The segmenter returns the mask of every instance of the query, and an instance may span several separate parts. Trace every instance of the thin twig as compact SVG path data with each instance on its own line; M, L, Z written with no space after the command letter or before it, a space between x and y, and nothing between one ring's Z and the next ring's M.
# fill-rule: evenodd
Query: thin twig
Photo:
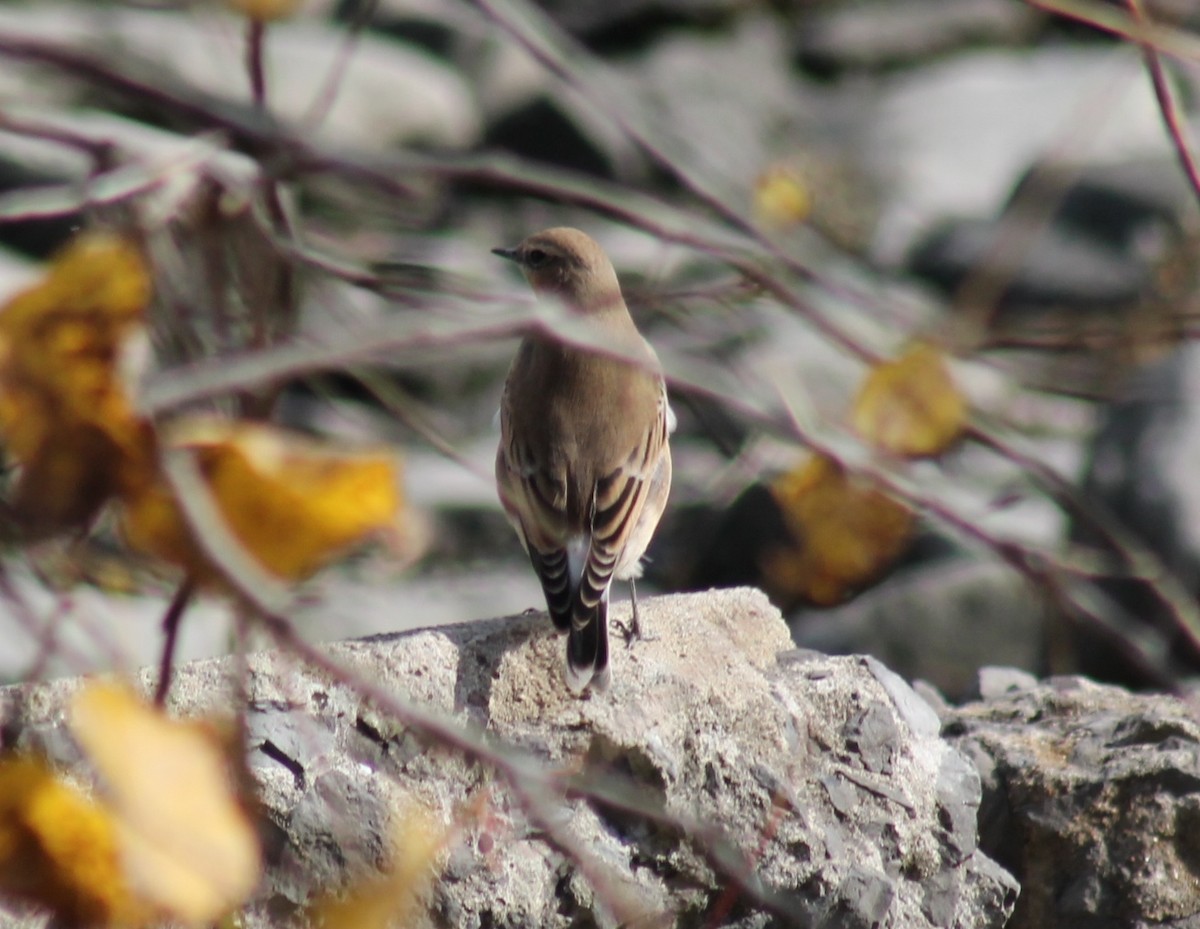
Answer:
M1200 198L1200 172L1187 144L1187 127L1170 86L1159 52L1150 43L1138 42L1151 78L1156 98L1177 158L1199 202ZM1141 0L1126 0L1127 6L1134 19L1139 23L1148 25L1151 21L1145 11Z
M1025 0L1029 5L1047 12L1080 22L1134 43L1148 45L1163 53L1185 59L1200 60L1200 39L1183 30L1146 22L1141 22L1111 5L1090 0Z
M192 576L188 575L179 585L168 606L161 623L164 633L164 642L160 658L158 678L153 698L154 705L158 707L164 706L170 686L179 629L182 618L194 594L196 585Z
M60 127L22 117L16 117L0 109L0 131L2 131L50 142L79 151L88 157L98 169L112 166L115 145L111 141L93 139L79 133L75 133Z
M266 28L265 22L254 17L247 17L246 50L246 65L251 91L251 98L255 109L263 113L267 113L266 98L265 42Z
M323 83L300 122L310 132L316 131L327 116L336 101L341 84L354 52L365 30L370 23L378 6L379 0L368 0L357 5L356 11L333 62L326 74Z

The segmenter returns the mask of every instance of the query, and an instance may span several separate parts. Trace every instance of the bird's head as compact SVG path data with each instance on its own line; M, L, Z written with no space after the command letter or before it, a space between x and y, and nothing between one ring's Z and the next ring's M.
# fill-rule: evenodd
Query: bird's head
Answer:
M536 294L560 300L572 308L582 312L597 312L613 306L623 306L619 285L613 266L601 247L590 237L579 230L567 227L556 227L533 234L512 249L496 248L493 253L517 263Z

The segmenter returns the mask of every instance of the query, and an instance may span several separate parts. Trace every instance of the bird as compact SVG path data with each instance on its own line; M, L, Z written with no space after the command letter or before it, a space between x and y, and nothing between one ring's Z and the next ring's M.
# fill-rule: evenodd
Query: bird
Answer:
M613 265L599 244L579 229L558 226L530 235L514 248L493 248L493 253L516 263L537 297L590 324L612 355L565 343L539 330L524 337L508 373L500 405L500 441L494 466L499 497L542 586L549 614L558 630L567 632L565 680L571 692L604 691L610 686L608 613L609 591L614 578L630 581L632 610L630 626L621 628L628 646L640 635L634 580L641 575L642 559L667 504L672 475L669 436L675 425L657 355L638 330L625 303Z

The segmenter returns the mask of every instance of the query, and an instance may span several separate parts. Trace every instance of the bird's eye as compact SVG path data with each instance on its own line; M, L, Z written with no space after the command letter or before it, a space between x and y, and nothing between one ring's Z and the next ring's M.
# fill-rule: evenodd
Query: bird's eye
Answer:
M530 249L524 256L525 264L532 269L536 269L545 265L549 259L549 255L543 250L539 248Z

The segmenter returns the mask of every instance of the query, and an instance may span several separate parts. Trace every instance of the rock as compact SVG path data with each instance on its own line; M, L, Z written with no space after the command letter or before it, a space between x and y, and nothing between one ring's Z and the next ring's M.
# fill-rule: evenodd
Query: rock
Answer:
M1134 926L1191 927L1200 919L1200 858L1195 839L1200 819L1200 729L1194 707L1172 696L1144 696L1077 678L1054 678L946 712L943 732L974 761L982 777L984 798L980 814L980 847L1019 877L1023 889L1008 929L1063 926L1103 929Z
M1077 125L1097 99L1105 100L1104 118L1090 121L1085 155L1088 164L1111 164L1154 155L1169 157L1169 142L1140 56L1135 49L1053 46L1030 51L992 50L943 60L901 76L890 76L875 111L869 112L865 158L877 168L880 189L889 191L874 241L874 255L885 264L898 265L930 228L948 217L992 216L999 210L1028 166L1050 150L1074 156L1075 148L1063 153L1064 127ZM1122 88L1119 94L1105 94L1101 87Z
M1200 388L1200 349L1189 343L1156 363L1143 367L1102 410L1101 423L1093 439L1083 488L1089 498L1095 499L1170 570L1187 594L1200 595L1200 494L1196 489L1194 461L1200 439L1200 410L1192 399ZM1162 602L1144 581L1134 578L1100 578L1096 583L1109 624L1135 640L1148 639L1143 647L1159 658L1169 680L1200 671L1200 650L1186 639ZM1085 661L1080 668L1086 673L1127 684L1147 684L1146 669L1138 666L1121 644L1082 629L1078 648ZM1078 521L1070 527L1073 541L1112 553L1092 527Z
M1031 8L998 0L962 0L950 6L937 0L888 0L881 2L823 5L807 11L797 22L797 57L804 68L823 75L835 75L844 71L894 67L965 46L991 42L1012 43L1028 38L1044 19L1044 15Z
M376 151L405 142L441 147L461 147L479 140L481 120L466 82L457 71L420 48L370 35L358 36L351 54L345 54L344 33L330 25L306 19L273 24L267 36L268 97L273 113L306 127L317 138ZM205 20L173 12L111 8L97 9L94 5L63 2L27 8L6 6L0 13L0 30L15 36L54 40L68 47L137 61L143 68L159 69L165 80L186 82L194 89L228 100L249 104L249 91L238 21L231 18ZM321 104L328 78L344 65L326 108Z
M970 277L994 279L997 292L993 306L998 312L1076 306L1080 312L1098 312L1128 305L1140 296L1151 282L1150 269L1145 262L1118 252L1098 242L1045 224L1041 218L1030 224L1003 215L999 218L954 220L936 227L915 249L910 259L911 271L953 297ZM1015 237L1022 243L1018 250L1009 245Z
M1032 688L1037 685L1037 678L1024 669L1009 667L986 666L979 669L977 696L985 700L999 697L1015 692Z
M1010 199L1010 206L1027 198L1048 202L1053 222L1058 226L1099 241L1120 252L1141 256L1148 261L1159 261L1167 241L1195 227L1200 217L1192 190L1174 158L1165 156L1140 158L1102 165L1059 164L1043 161L1036 163L1017 184Z
M709 36L685 33L659 42L633 62L621 78L636 125L643 125L667 157L683 165L726 201L744 209L751 204L754 179L774 161L798 146L820 113L818 93L788 69L786 46L776 21L766 15L748 16L727 32ZM754 80L729 79L737 74L755 74Z
M1108 343L1158 345L1180 327L1172 322L1195 287L1194 229L1199 218L1192 195L1173 160L1151 157L1110 165L1034 164L1017 183L1002 213L994 218L949 220L926 235L909 256L909 269L964 305L959 309L976 310L962 288L984 284L992 331L1039 332L1094 345L1106 334Z
M0 222L0 246L13 249L30 257L44 258L62 246L78 227L82 220L78 212L67 216L43 217L32 217L11 221ZM45 172L37 171L27 164L0 154L0 197L27 188L62 182L64 178ZM0 287L4 286L4 279L0 276ZM5 288L0 294L6 294L10 291ZM0 148L5 140L0 137Z
M157 662L161 647L161 622L172 592L168 589L125 596L107 595L85 585L67 595L50 590L27 568L13 565L9 570L11 584L29 606L29 614L40 622L32 629L28 618L9 598L0 603L0 640L5 643L0 652L0 682L21 681L35 666L48 676L98 672L107 669L128 670ZM193 605L180 629L179 652L185 658L206 657L227 652L233 625L230 608L221 600L200 600Z
M567 843L587 850L589 881L544 833L503 778L366 706L354 693L276 653L252 654L248 679L250 762L270 821L271 867L243 925L276 925L323 888L344 883L348 872L375 862L391 816L405 803L418 802L463 829L432 892L429 926L614 926L613 898L623 914L689 925L756 926L817 923L840 926L1001 927L1015 903L1016 884L976 847L977 776L967 761L938 737L936 716L902 681L875 661L796 652L779 615L757 591L740 589L644 601L643 619L651 638L614 652L614 684L609 694L580 699L569 695L561 679L562 643L543 613L339 643L329 652L364 678L439 716L486 730L489 744L518 746L560 771L581 765L632 786L636 798L704 829L692 838L628 811L542 790L536 799ZM80 684L76 680L0 691L0 733L19 728L18 744L71 757L61 726L62 700ZM182 667L172 692L172 708L186 715L227 710L231 662L216 659ZM713 864L750 862L763 899L733 893ZM461 812L470 803L485 803L487 816L464 823Z
M706 27L727 23L745 9L732 0L609 0L605 3L594 0L543 0L538 5L562 27L580 38L596 50L617 52L648 43L682 26L692 25Z
M936 558L912 564L848 603L830 610L808 610L791 617L794 637L800 645L838 654L863 652L874 655L908 679L923 678L954 699L965 697L975 688L977 667L1001 663L1034 672L1045 667L1044 644L1051 615L1043 595L1007 565L989 559Z

